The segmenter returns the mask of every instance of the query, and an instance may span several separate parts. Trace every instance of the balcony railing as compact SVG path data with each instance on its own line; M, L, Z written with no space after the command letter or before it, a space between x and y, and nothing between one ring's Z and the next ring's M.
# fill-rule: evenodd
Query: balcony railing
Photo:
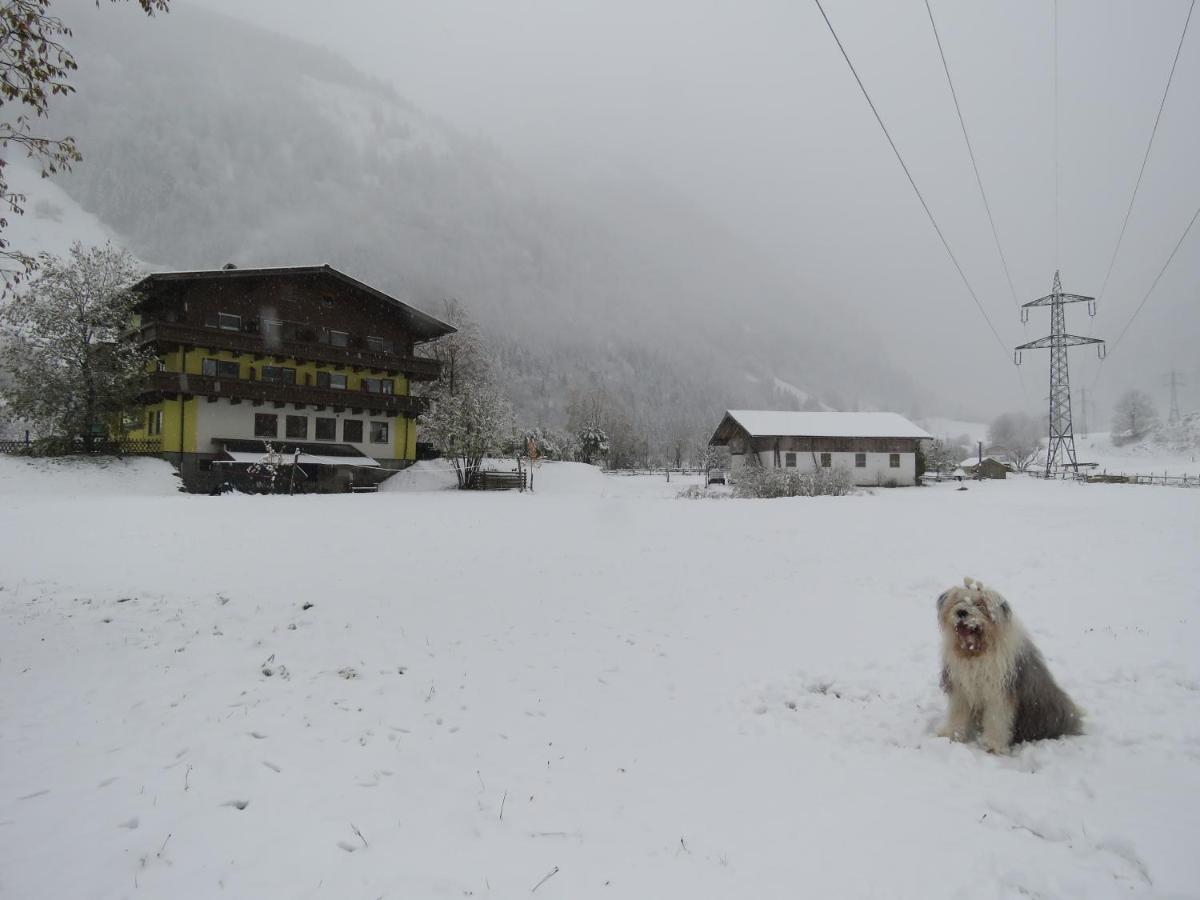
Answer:
M337 347L322 343L290 339L266 340L262 334L165 322L153 322L139 328L137 335L139 342L227 349L264 357L278 357L329 364L345 367L402 372L413 381L431 381L437 379L440 367L436 360L348 347Z
M150 393L172 395L181 394L258 402L369 409L373 414L415 417L423 411L426 405L424 398L359 391L343 390L267 381L255 381L171 372L151 373L148 389Z

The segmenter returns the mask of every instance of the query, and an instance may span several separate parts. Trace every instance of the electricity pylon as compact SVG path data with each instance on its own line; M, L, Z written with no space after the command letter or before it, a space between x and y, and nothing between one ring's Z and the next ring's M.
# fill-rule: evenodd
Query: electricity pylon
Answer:
M1168 372L1168 381L1171 390L1168 420L1168 425L1175 425L1179 423L1181 419L1178 398L1177 387L1182 381L1175 370Z
M1023 323L1028 321L1028 310L1032 307L1050 306L1051 312L1051 335L1015 347L1014 360L1020 366L1022 351L1032 349L1050 349L1049 433L1045 472L1045 477L1050 479L1053 469L1068 465L1078 476L1078 465L1075 453L1067 351L1069 347L1087 344L1096 344L1099 357L1104 359L1104 340L1066 333L1064 304L1086 301L1090 316L1095 316L1095 298L1062 292L1060 273L1055 271L1051 294L1022 305L1021 318Z

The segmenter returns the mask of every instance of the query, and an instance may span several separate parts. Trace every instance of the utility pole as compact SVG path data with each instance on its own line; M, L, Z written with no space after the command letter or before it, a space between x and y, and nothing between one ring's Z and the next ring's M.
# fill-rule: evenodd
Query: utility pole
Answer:
M1181 416L1179 406L1177 389L1179 384L1184 383L1179 377L1179 373L1175 370L1171 370L1168 374L1168 382L1171 391L1170 398L1170 405L1168 417L1168 425L1176 425L1181 421Z
M1028 322L1028 308L1049 306L1051 311L1051 335L1017 346L1014 353L1014 362L1020 366L1022 351L1032 349L1050 349L1049 431L1046 464L1044 477L1049 478L1056 468L1068 466L1078 475L1078 467L1074 444L1067 348L1087 344L1096 344L1099 357L1104 359L1104 340L1074 335L1067 332L1065 324L1065 307L1066 303L1087 302L1089 315L1095 316L1095 298L1062 292L1060 273L1056 269L1051 293L1022 305L1021 313L1022 322Z

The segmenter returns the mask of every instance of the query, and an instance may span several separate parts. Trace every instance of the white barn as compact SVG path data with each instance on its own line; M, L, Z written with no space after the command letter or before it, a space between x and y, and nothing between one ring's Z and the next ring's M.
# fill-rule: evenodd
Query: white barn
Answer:
M728 446L731 453L731 475L736 480L737 472L753 454L765 466L803 472L822 467L841 467L850 472L856 485L888 484L911 485L916 484L916 453L920 440L932 440L932 436L902 416L887 412L817 412L757 410L729 410L708 443L713 446Z

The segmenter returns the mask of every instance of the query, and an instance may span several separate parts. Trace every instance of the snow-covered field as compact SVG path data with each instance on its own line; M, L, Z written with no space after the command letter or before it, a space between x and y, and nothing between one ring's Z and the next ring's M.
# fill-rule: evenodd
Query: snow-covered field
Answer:
M1200 477L1200 449L1181 446L1173 447L1156 446L1145 442L1120 446L1114 444L1108 432L1076 436L1077 459L1081 462L1096 462L1100 471L1115 474L1167 475L1177 476L1184 475Z
M19 898L463 898L760 898L1197 897L1200 881L1200 491L1014 479L828 498L762 501L676 499L663 478L611 478L572 464L543 467L538 493L470 495L416 487L358 496L201 497L178 494L166 464L30 471L29 462L0 457L0 896ZM966 573L1003 590L1089 718L1085 737L1027 746L1003 758L931 735L941 712L933 599Z

